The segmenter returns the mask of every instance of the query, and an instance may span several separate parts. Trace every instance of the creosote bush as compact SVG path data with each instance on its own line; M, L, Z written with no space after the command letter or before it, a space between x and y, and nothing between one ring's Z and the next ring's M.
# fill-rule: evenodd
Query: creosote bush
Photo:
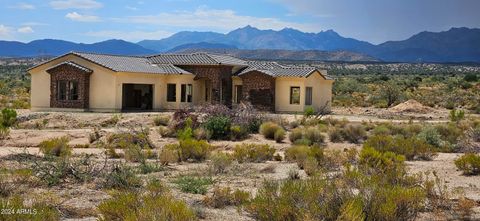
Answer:
M196 220L197 218L193 210L184 202L176 199L171 195L167 187L158 181L150 181L144 191L140 192L125 191L121 192L113 192L111 198L101 203L97 208L101 215L102 216L98 219L102 221L113 220L158 220L185 221Z
M155 126L168 126L170 121L170 116L164 115L159 115L161 116L156 116L153 120Z
M436 151L434 147L421 140L414 137L408 138L403 138L402 136L398 136L394 137L390 136L377 135L369 138L364 142L363 146L369 148L373 148L381 152L393 152L397 154L404 155L407 160L430 160L436 155Z
M257 163L262 162L273 159L273 156L275 152L275 149L267 144L248 144L244 143L240 145L237 145L234 149L234 151L233 156L236 161L240 163L249 162L253 162Z
M69 140L70 139L66 136L62 137L52 138L51 139L43 141L39 144L39 148L42 153L47 156L66 157L70 156L72 153L72 147L68 144Z
M211 167L214 174L217 174L226 172L227 168L230 167L233 161L233 157L229 154L221 152L214 152L216 153L210 155L209 159L211 160Z
M212 196L206 196L203 201L206 205L215 208L223 208L227 206L239 206L244 204L248 202L250 197L249 193L241 190L237 190L233 191L228 187L220 188L221 187L218 187L214 188Z
M274 139L276 131L282 129L279 125L273 122L266 122L260 125L259 133L263 135L266 139Z
M186 193L201 194L203 195L207 192L208 186L212 185L214 182L211 178L207 177L184 176L183 176L181 176L174 180L175 184L179 187L181 191Z
M164 165L171 163L190 160L200 162L206 159L213 148L207 141L201 140L200 141L192 139L187 139L185 140L180 140L178 144L169 144L165 145L159 155L161 161Z
M223 139L227 137L230 133L231 125L231 120L229 117L225 116L213 116L209 118L208 118L206 122L204 124L205 129L207 129L211 134L211 138L214 139Z
M300 169L304 169L305 165L308 160L312 162L310 158L311 158L317 162L322 162L324 158L324 153L323 148L321 148L317 146L311 146L313 147L307 146L298 145L288 148L285 152L285 160L293 162L296 162Z
M468 175L479 175L480 173L480 155L472 153L467 153L455 160L454 162L457 168L463 172L463 174Z
M149 135L148 129L144 129L140 130L135 130L111 134L107 137L107 144L108 146L112 146L117 149L123 149L128 147L133 144L136 145L140 146L142 148L154 148L154 146L150 140L148 135Z
M140 178L136 176L133 169L127 166L123 165L113 165L112 169L107 173L105 179L103 183L103 188L110 189L133 190L138 188L142 186L142 182Z
M285 138L285 133L286 133L284 129L282 128L279 129L278 128L274 135L274 139L277 143L281 143Z

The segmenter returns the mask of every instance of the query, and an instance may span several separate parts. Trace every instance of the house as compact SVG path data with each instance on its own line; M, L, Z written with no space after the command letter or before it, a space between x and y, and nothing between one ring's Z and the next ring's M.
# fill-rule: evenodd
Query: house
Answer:
M207 103L217 103L234 106L241 102L249 102L258 109L279 112L300 112L310 106L316 109L329 109L331 101L333 79L329 77L325 71L310 67L286 66L274 62L248 61L229 56L203 53L183 54L162 54L150 56L122 56L88 53L72 52L35 66L28 70L31 75L31 109L35 111L85 111L106 112L156 110L173 110Z

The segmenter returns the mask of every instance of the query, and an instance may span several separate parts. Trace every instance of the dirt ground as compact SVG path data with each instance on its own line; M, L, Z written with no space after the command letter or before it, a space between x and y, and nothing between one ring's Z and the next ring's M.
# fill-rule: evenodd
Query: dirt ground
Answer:
M89 144L89 135L96 127L101 128L102 133L125 131L133 127L150 128L150 137L157 151L166 144L178 142L173 138L162 138L157 131L153 124L153 117L160 115L171 115L167 112L157 113L124 113L120 114L100 113L52 113L33 112L21 110L18 117L19 121L18 128L11 129L10 138L0 143L0 167L5 167L9 165L5 158L16 153L24 153L39 154L38 146L40 142L49 138L58 137L68 135L71 139L70 144L79 146ZM240 189L248 191L254 194L266 179L279 180L287 178L290 170L298 168L296 164L285 162L270 161L265 163L253 163L235 164L228 173L214 176L215 186L228 186L233 189ZM443 179L449 190L454 190L459 193L451 197L465 196L480 203L480 176L464 176L456 168L453 162L459 155L454 153L441 153L431 161L411 161L407 163L411 173L424 172L436 172L442 181ZM89 184L77 185L58 186L51 189L40 188L32 190L41 194L53 193L63 200L62 205L66 211L72 211L72 215L68 216L63 220L95 220L95 209L98 204L109 197L107 193L100 190ZM391 110L370 108L334 108L331 117L340 119L344 118L352 122L406 122L410 120L430 122L434 123L448 121L448 110L437 110L433 112L419 114L405 113L392 114ZM147 175L170 181L179 174L206 173L209 169L208 162L202 163L183 163L170 165L166 170ZM228 150L241 143L268 143L282 155L284 150L291 145L287 138L283 144L264 139L261 135L256 134L243 141L212 141L211 144L224 150ZM247 214L239 212L235 207L228 207L224 209L214 209L202 206L205 220L253 220ZM176 197L185 200L188 204L193 206L200 205L204 196L199 194L189 194L181 192L169 181L173 193ZM95 155L97 160L103 160L105 150L96 148L74 148L74 154L86 153ZM342 150L346 148L361 148L361 144L339 143L330 143L327 138L327 149ZM291 121L300 118L300 115L280 114L275 116ZM480 208L476 207L476 218L480 220ZM110 122L114 118L119 118L118 123L114 124ZM305 177L304 171L300 170L300 176Z

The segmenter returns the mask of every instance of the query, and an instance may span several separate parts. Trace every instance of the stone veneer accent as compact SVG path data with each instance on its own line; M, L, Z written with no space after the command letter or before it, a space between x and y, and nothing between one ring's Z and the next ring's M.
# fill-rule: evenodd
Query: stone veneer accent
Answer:
M239 76L242 80L243 88L243 92L242 99L251 103L256 109L268 111L275 111L275 78L258 71L252 71Z
M80 69L74 67L70 65L64 64L47 71L50 75L51 83L50 91L51 89L50 98L50 108L74 108L85 109L89 108L89 97L90 73L84 71ZM78 93L79 99L74 101L70 100L57 100L57 80L78 81Z
M221 103L227 106L231 106L232 98L232 66L210 66L204 65L202 66L196 65L194 66L178 66L181 68L191 73L195 74L195 80L203 78L209 79L211 81L212 93L212 98L211 96L212 103ZM227 84L224 86L223 97L224 102L221 102L220 99L221 98L220 94L222 86L222 80Z

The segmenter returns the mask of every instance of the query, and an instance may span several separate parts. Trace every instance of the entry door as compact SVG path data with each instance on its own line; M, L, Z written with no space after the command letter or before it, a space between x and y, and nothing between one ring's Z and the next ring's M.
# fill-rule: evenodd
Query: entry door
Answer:
M153 106L153 85L149 84L122 84L122 110L152 110Z

